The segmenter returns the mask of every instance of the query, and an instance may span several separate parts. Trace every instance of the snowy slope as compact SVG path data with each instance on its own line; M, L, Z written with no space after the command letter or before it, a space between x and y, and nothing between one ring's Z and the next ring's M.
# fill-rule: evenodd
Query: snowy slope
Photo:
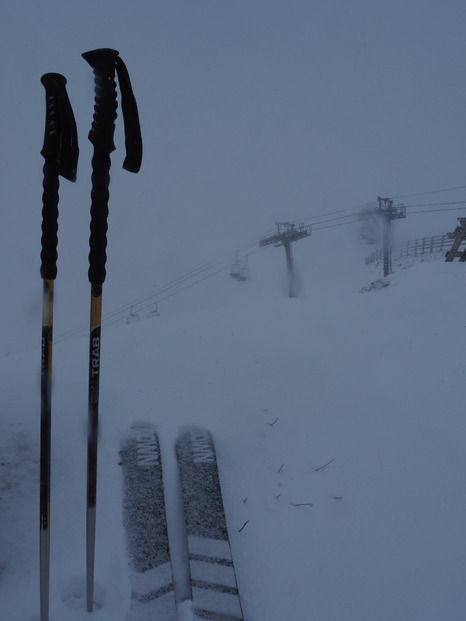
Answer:
M190 305L185 300L178 310L134 323L111 326L103 331L96 574L99 609L93 616L102 621L123 621L129 605L129 585L121 517L121 476L118 452L121 439L131 422L145 418L159 425L167 482L167 512L174 514L174 441L180 425L199 424L210 428L215 436L231 539L245 616L248 621L399 619L430 621L460 619L464 608L464 431L460 394L464 336L464 265L433 258L397 271L383 288L360 292L380 275L366 267L346 233L339 236L339 256L326 253L326 238L322 235L296 245L296 260L300 271L301 297L287 299L282 249L262 251L251 262L251 280L239 284L223 274L192 288ZM39 607L38 546L39 350L4 357L0 454L0 618L15 621L37 621ZM84 602L84 574L87 339L83 337L63 341L55 347L53 411L51 621L88 619Z

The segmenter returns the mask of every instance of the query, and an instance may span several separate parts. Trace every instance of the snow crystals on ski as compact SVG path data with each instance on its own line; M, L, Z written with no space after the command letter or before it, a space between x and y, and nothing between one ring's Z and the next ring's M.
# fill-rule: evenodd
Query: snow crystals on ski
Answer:
M175 602L166 517L162 469L159 441L154 426L148 423L138 423L131 426L131 434L122 442L121 454L124 477L124 515L123 519L126 532L130 559L131 607L127 621L173 621L176 617Z
M189 428L179 436L176 448L181 481L184 508L191 580L193 611L197 619L210 619L216 621L242 621L243 617L231 552L227 526L224 510L213 439L208 431L198 428Z

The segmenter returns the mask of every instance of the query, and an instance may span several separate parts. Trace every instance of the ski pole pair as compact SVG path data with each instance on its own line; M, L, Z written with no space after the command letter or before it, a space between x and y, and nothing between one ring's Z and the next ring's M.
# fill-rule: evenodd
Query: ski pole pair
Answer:
M115 149L113 138L117 113L116 72L120 86L122 114L124 119L126 155L122 168L134 173L139 171L142 158L142 144L138 112L127 70L117 51L105 48L84 53L83 57L93 69L95 82L95 99L93 121L88 140L93 144L89 268L88 274L91 290L89 353L87 480L86 523L86 595L88 612L93 611L95 541L99 390L101 339L102 288L106 275L107 224L110 176L110 153ZM61 74L49 73L40 78L46 92L46 122L44 144L41 153L45 160L43 170L41 276L43 280L43 304L41 358L40 488L40 621L49 620L50 530L51 412L54 283L57 273L59 176L75 182L79 152L75 119L66 90L66 79Z

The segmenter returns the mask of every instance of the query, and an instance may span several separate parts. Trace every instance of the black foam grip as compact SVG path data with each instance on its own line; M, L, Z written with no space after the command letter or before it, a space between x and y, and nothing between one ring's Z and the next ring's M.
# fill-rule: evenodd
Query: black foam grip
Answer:
M66 82L66 78L60 74L52 73L48 73L41 76L41 82L45 88L46 102L46 116L44 138L43 146L40 154L45 158L52 158L59 159L60 143L60 136L62 129L62 125L60 115L60 103L57 88L60 83L65 88Z
M115 76L116 59L119 53L115 50L105 48L88 52L82 55L84 59L88 62L93 69L94 73L95 87L95 99L93 120L91 129L89 133L89 139L94 146L108 153L112 152L115 148L113 140L115 125L115 121L117 114L117 99Z
M49 279L54 280L57 274L58 218L59 186L58 161L54 160L46 159L43 168L43 191L42 198L43 202L42 215L41 258L41 266L40 271L42 279Z
M41 251L41 265L40 272L42 278L54 280L57 274L58 216L59 188L59 166L61 143L61 135L62 125L60 115L60 100L57 91L57 85L62 83L63 89L67 80L60 74L49 73L42 76L41 81L45 89L46 99L46 117L44 139L41 155L46 159L43 167L42 222Z
M105 48L87 52L82 55L93 69L95 82L95 98L93 122L89 135L89 139L94 146L94 153L92 161L92 176L91 209L89 266L88 275L90 283L94 285L102 285L105 280L106 274L105 263L106 265L107 228L110 174L110 154L115 148L113 140L117 107L115 75L116 59L119 53L115 50Z
M76 181L77 167L79 152L76 124L73 112L66 89L66 79L63 75L56 73L47 73L40 78L46 92L46 120L43 146L41 153L45 159L56 159L59 163L59 174L70 181Z
M103 151L96 150L92 159L92 176L91 209L89 266L88 275L90 284L102 285L105 280L106 274L105 266L107 257L106 252L107 243L109 186L110 180L110 154Z

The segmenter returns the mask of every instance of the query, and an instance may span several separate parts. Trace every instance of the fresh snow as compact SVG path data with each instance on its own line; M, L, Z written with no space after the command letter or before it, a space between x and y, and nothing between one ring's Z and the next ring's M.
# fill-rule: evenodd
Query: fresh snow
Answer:
M223 273L208 282L218 300L227 299L225 306L179 312L103 328L96 571L96 620L123 621L130 603L125 536L122 525L122 477L118 455L121 439L135 420L153 421L159 430L165 467L169 519L177 509L174 442L181 426L191 424L206 426L214 433L232 547L246 620L394 619L431 620L461 618L464 605L464 422L461 404L464 316L464 264L447 264L438 256L396 270L383 288L367 286L381 278L376 268L367 268L347 228L337 236L340 259L326 262L324 234L299 243L300 298L286 298L286 279L272 278L269 263L284 250L263 250L253 263L251 280L238 284ZM38 558L39 350L4 357L2 406L0 532L0 618L15 621L38 620L39 592ZM54 350L54 373L51 526L51 621L88 619L84 602L85 565L86 337L62 341ZM326 265L326 278L318 278L319 268ZM175 576L180 580L179 559L175 563Z

